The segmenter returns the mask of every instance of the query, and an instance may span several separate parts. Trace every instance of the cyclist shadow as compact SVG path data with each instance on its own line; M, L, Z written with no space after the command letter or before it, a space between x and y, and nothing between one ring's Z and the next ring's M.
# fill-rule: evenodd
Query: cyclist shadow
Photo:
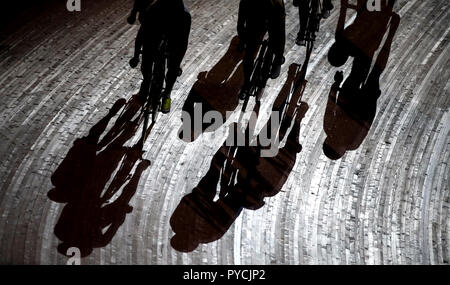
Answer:
M80 250L82 258L88 255L96 248L107 246L132 209L129 203L136 191L142 172L150 165L150 161L144 159L138 163L142 155L141 149L136 145L132 147L125 146L126 142L133 137L143 116L138 113L140 104L136 95L128 103L123 99L119 99L113 106L107 115L91 128L87 136L77 139L62 162L50 178L55 188L48 192L48 197L53 201L66 204L63 209L54 229L54 233L61 241L57 248L60 253L65 255L70 247L76 247ZM109 132L100 140L110 121L123 107L124 109ZM108 201L117 196L113 202ZM121 194L117 195L121 189Z
M231 41L228 49L225 54L210 71L200 73L185 102L182 111L187 113L191 119L190 126L187 128L181 127L179 133L179 138L187 142L191 142L195 140L207 129L212 132L211 126L217 122L204 123L203 118L206 113L210 111L218 111L222 116L224 123L226 119L226 112L235 110L239 103L238 96L241 87L243 83L243 72L242 61L244 53L239 48L239 39L236 35ZM202 129L195 128L194 124L198 116L202 122ZM183 129L191 130L191 134L184 134ZM184 121L183 124L189 124L189 122Z
M349 56L354 57L352 68L348 77L344 80L343 72L336 72L335 81L330 90L324 118L324 130L327 136L323 145L323 152L329 159L338 160L348 151L358 149L365 139L373 123L376 113L377 101L381 94L380 85L380 78L388 62L391 46L401 18L386 6L383 11L377 14L360 11L354 22L338 37L329 54L330 63L340 63ZM369 25L372 29L370 35L361 32ZM383 45L382 41L387 31L388 33ZM378 55L374 54L379 49Z
M290 66L288 78L274 104L273 111L278 111L281 119L281 125L271 126L271 120L264 126L265 130L270 132L272 137L279 136L281 142L285 142L283 148L276 144L277 150L273 155L262 155L262 151L268 150L260 144L260 132L256 138L257 144L253 145L247 140L245 146L237 146L236 142L231 146L226 142L213 157L209 170L192 192L184 197L175 210L170 220L171 227L175 233L171 240L171 244L174 249L183 252L190 252L196 249L198 245L215 241L221 238L228 230L244 208L254 210L261 208L265 204L264 198L274 196L279 193L286 182L297 160L297 154L301 152L302 148L299 142L300 124L308 109L308 105L300 100L307 82L299 77L305 72L294 64ZM230 128L230 136L240 131L235 122ZM303 81L294 92L290 93L293 87L299 80ZM254 111L258 114L260 104L256 103ZM249 135L248 125L244 134ZM218 195L216 189L220 189Z

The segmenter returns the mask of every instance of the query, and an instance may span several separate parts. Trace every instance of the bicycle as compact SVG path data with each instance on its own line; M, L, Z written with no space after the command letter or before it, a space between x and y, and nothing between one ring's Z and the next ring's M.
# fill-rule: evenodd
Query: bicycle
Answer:
M168 58L167 49L167 40L164 36L157 50L157 52L153 66L153 72L151 81L150 86L150 91L147 95L144 102L142 111L144 114L144 122L141 141L140 142L141 149L142 149L147 136L149 120L149 115L152 114L152 126L156 123L157 117L160 110L162 95L164 89L164 85L166 77L167 65Z
M265 87L269 79L272 65L273 57L272 52L269 47L269 40L267 34L266 34L263 40L259 49L259 52L253 65L252 72L250 78L249 90L248 94L245 98L241 98L244 102L243 108L244 112L248 103L249 97L255 97L255 99L258 103L261 92ZM282 62L284 64L284 58Z
M306 7L299 6L299 9L306 9L307 11L306 15L307 15L305 23L305 34L301 37L300 32L296 41L297 45L305 45L308 47L312 47L316 38L316 33L318 33L320 29L320 21L324 18L323 11L323 5L322 0L309 0ZM299 5L301 4L296 4Z
M260 90L265 87L265 83L268 79L269 68L267 64L266 56L268 51L268 40L266 39L262 42L259 53L256 59L254 64L250 81L250 89L249 96L257 97Z

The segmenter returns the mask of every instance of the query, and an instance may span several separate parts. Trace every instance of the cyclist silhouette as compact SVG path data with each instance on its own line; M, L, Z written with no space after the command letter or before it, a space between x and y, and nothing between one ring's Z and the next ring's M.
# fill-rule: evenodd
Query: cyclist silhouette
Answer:
M162 42L166 40L167 44L164 54L167 58L168 65L165 81L165 87L162 93L162 103L161 112L166 113L170 111L171 100L170 95L177 78L182 72L180 66L187 49L190 31L191 21L191 16L188 10L185 6L183 0L154 0L145 12L144 20L142 24L142 32L144 37L141 70L144 78L140 90L140 97L145 100L150 92L150 87L154 70L154 65L158 50Z
M238 35L245 49L245 53L243 61L244 71L244 84L241 90L240 98L244 98L248 97L249 89L251 88L250 84L254 63L254 59L257 51L262 42L266 31L268 31L269 37L269 53L272 57L272 63L270 71L270 78L275 79L280 75L281 66L284 62L285 37L285 8L283 0L241 0L240 2L237 29Z
M293 6L298 7L299 13L300 30L297 35L296 44L302 46L306 45L306 41L305 36L308 23L308 12L311 1L322 1L320 0L293 0ZM331 11L334 7L331 0L323 0L322 5L321 17L325 19L329 17Z
M53 201L66 204L63 209L54 229L55 234L61 242L58 246L58 251L65 256L69 247L78 247L82 257L89 255L94 248L103 247L110 243L119 228L123 223L127 214L131 212L132 208L129 204L135 193L143 171L149 167L150 161L141 158L143 153L137 145L130 147L125 145L134 135L143 116L138 115L139 105L137 96L133 96L127 103L125 99L120 99L113 105L108 114L90 129L88 135L75 140L71 148L64 159L52 175L51 180L54 188L48 192L48 197ZM122 111L112 127L107 131L112 119L121 111Z
M140 23L143 23L145 14L147 9L151 6L153 0L135 0L132 10L128 18L127 17L127 22L131 25L135 23L138 12L139 16L138 18ZM143 30L141 25L138 31L135 41L135 49L133 58L130 59L129 64L132 68L136 68L139 63L143 45Z
M244 209L256 210L264 206L266 197L272 197L278 194L283 188L297 161L302 148L300 141L300 131L301 123L308 109L308 105L300 100L307 84L304 78L304 72L297 64L291 64L286 81L275 101L272 111L280 113L281 124L274 126L269 119L263 128L265 133L270 132L275 136L279 136L280 140L285 142L283 146L276 144L277 154L272 157L266 157L262 155L262 150L268 150L267 147L262 146L259 140L261 133L256 134L249 130L250 121L243 133L236 122L229 126L230 134L235 140L240 132L245 138L246 142L244 146L228 146L226 142L216 153L211 161L210 168L190 194L183 197L170 219L170 224L175 235L171 238L171 244L174 249L183 252L190 252L196 249L200 243L204 244L218 240L225 234ZM256 102L254 110L258 117L260 104ZM293 92L292 89L300 79L302 84ZM249 141L254 139L258 142L254 146Z
M348 4L348 0L341 0L341 7L340 16L337 27L335 42L330 49L328 55L328 60L332 66L339 67L345 64L349 57L354 57L360 65L365 65L364 72L356 76L360 78L361 83L363 78L367 78L375 53L381 45L386 32L392 40L401 18L392 10L396 0L383 1L381 11L367 11L367 4L368 0L358 0L356 7ZM348 27L344 28L347 10L349 8L353 8L357 10L357 14L355 20Z
M376 105L381 93L379 80L388 62L391 46L401 18L393 10L395 0L384 1L381 11L367 11L367 0L358 1L356 6L349 5L347 0L341 0L341 16L338 25L335 42L330 49L328 56L330 64L336 67L343 66L350 57L354 57L350 73L345 80L342 72L336 73L335 82L331 89L324 119L324 129L327 135L322 149L328 158L335 160L339 159L349 150L356 150L362 143L367 135L376 115ZM357 9L357 14L354 22L344 29L345 19L348 7Z

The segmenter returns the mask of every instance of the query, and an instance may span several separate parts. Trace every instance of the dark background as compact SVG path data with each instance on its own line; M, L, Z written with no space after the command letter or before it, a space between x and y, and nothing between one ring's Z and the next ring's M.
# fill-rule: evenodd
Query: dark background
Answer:
M3 40L3 37L21 26L32 18L32 17L45 12L51 7L56 4L66 6L67 0L7 0L1 2L0 13L0 40Z

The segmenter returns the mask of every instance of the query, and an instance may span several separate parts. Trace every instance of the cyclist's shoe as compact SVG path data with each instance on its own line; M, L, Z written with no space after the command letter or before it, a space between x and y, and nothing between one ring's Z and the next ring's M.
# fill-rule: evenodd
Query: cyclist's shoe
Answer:
M281 65L285 62L285 58L283 56L279 58L275 58L271 71L270 76L271 79L275 79L279 77L281 70Z
M161 111L162 113L166 114L170 112L171 104L171 98L167 97L168 98L163 98L162 102Z
M296 45L300 46L304 46L306 45L306 41L303 35L298 34L297 38L296 39Z
M279 77L281 70L281 64L277 64L273 66L271 72L270 77L271 79L275 79Z
M138 66L140 59L139 61L139 57L134 57L130 59L129 64L131 68L136 68Z

